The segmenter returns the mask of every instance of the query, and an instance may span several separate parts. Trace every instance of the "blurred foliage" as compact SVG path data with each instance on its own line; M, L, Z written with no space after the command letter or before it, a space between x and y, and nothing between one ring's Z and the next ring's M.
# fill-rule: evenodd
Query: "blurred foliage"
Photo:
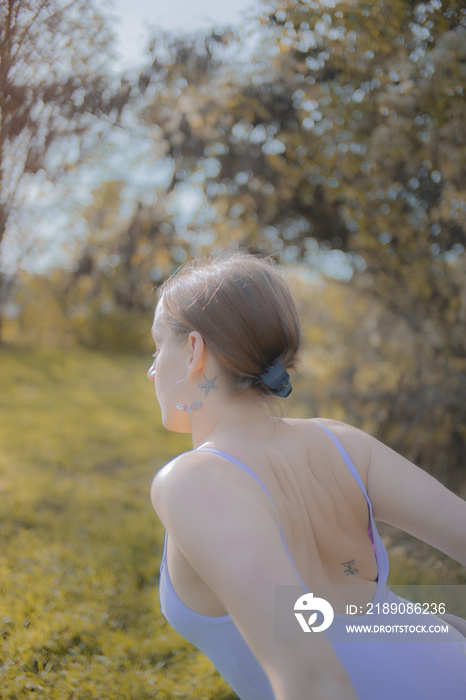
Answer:
M393 293L401 281L411 295L422 297L427 265L444 262L458 257L464 243L464 205L461 200L464 156L464 84L465 32L461 7L443 8L440 2L417 5L402 0L398 2L340 3L332 9L332 3L300 2L279 3L280 9L264 18L252 63L239 66L220 61L223 36L216 37L216 51L212 50L213 39L177 41L167 47L154 45L155 60L145 72L144 89L154 95L143 114L149 124L157 125L156 137L163 139L167 157L173 161L172 191L182 194L188 184L203 191L203 209L184 233L212 232L210 244L228 245L233 241L266 254L284 250L287 262L303 258L312 263L312 252L308 255L309 242L314 239L361 256L369 273L382 272ZM399 310L406 305L393 294L390 302ZM186 235L184 242L196 244L196 236ZM182 241L184 229L172 221Z
M145 374L151 358L80 350L28 350L0 348L0 539L0 694L3 700L23 700L30 697L57 700L172 700L176 697L192 700L231 700L235 697L204 656L174 632L161 616L157 593L157 576L163 544L163 529L151 507L148 491L154 472L178 452L191 447L187 437L169 433L162 428L153 389ZM424 584L460 584L466 582L466 569L430 547L405 549L393 536L394 565L392 583L420 584L419 570Z
M6 234L10 236L21 253L30 243L23 227L21 210L30 192L77 164L96 142L105 127L118 121L132 90L128 82L115 80L108 71L112 37L107 25L91 0L8 0L0 4L0 244ZM11 292L15 276L0 269L0 332L4 306Z
M159 278L171 272L173 262L169 252L169 239L158 229L162 221L139 205L136 212L129 221L120 215L122 182L109 181L102 183L96 192L92 203L82 212L88 226L89 236L84 253L72 273L62 277L62 285L58 284L61 296L67 306L69 316L73 314L77 304L85 307L96 305L102 315L117 315L125 311L129 313L152 309L154 305L153 285L153 271L156 264Z
M76 306L64 302L63 290L69 283L69 273L56 270L46 277L29 275L23 271L18 274L18 291L14 300L21 313L14 317L4 319L4 342L18 344L22 347L34 346L69 347L78 344L90 348L106 349L110 351L150 352L153 344L150 332L154 302L151 292L151 284L147 290L147 303L152 309L119 307L111 304L110 309L100 297L91 296L87 297L85 279L74 291Z
M422 336L404 319L389 309L376 297L360 293L359 289L349 284L304 282L299 278L302 274L298 266L294 288L304 332L301 370L294 385L295 404L301 414L330 416L357 426L375 436L438 478L450 488L466 497L466 483L463 460L466 432L464 420L459 418L466 393L464 386L466 370L465 362L439 355L434 362L424 345Z
M90 236L64 300L77 292L89 307L99 298L102 312L149 306L149 287L190 256L242 247L254 253L277 255L285 264L299 264L311 271L326 265L348 282L333 304L339 330L333 337L343 351L342 360L326 378L326 392L339 394L338 412L350 423L369 424L374 434L456 487L463 478L466 459L466 283L464 165L466 161L464 89L466 48L465 12L459 3L413 3L408 0L356 2L267 2L252 43L228 33L175 39L155 37L150 62L140 75L141 114L172 176L150 205L140 201L128 219L115 215L121 184L105 182L86 212ZM80 303L67 301L73 310Z

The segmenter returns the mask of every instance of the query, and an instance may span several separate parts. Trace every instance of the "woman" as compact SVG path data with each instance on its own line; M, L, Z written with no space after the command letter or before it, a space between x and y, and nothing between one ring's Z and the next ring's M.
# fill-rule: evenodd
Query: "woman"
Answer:
M163 614L180 634L204 652L242 700L413 700L466 698L465 638L451 628L455 641L450 643L349 641L338 636L345 621L346 604L356 595L360 611L378 602L399 600L385 587L389 563L373 519L397 525L465 564L466 504L426 473L363 432L335 421L277 418L273 397L285 397L292 391L287 370L296 366L300 341L299 320L286 280L275 267L252 256L240 254L184 267L161 287L152 330L157 350L148 377L153 380L164 426L171 431L192 434L194 449L175 458L154 477L151 493L152 503L167 531L160 577L160 595ZM277 591L330 591L336 623L320 634L305 635L306 615L299 636L282 637L275 624ZM320 638L311 646L303 640Z

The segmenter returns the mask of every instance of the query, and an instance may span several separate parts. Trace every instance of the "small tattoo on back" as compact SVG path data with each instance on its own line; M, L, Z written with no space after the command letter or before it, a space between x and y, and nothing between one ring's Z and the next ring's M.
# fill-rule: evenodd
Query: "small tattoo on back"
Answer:
M358 569L354 567L355 563L355 559L353 559L346 562L342 563L342 566L346 567L344 573L347 575L353 575L357 573L359 573Z

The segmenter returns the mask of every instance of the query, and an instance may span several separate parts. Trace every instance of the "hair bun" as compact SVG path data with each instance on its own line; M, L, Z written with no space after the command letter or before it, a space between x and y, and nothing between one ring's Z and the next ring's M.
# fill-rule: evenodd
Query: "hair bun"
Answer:
M285 368L278 362L274 360L263 372L256 375L267 389L262 388L259 384L258 389L264 393L271 393L276 396L286 398L292 391L292 387L289 379L289 375Z
M169 327L181 342L185 342L191 332L196 331L201 334L209 351L217 361L232 390L240 392L250 389L272 396L287 396L291 391L288 372L283 368L294 369L297 363L301 334L298 315L291 293L290 286L283 273L269 261L242 252L224 257L197 260L182 267L164 283L158 292L166 313Z

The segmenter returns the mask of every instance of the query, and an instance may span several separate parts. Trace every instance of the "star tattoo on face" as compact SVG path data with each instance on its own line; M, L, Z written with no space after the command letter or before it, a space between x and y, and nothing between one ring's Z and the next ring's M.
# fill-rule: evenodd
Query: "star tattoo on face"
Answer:
M199 388L203 389L205 392L205 396L207 396L210 390L213 389L218 389L218 387L215 383L217 376L213 377L212 379L208 379L204 373L203 377L203 381L198 384Z

